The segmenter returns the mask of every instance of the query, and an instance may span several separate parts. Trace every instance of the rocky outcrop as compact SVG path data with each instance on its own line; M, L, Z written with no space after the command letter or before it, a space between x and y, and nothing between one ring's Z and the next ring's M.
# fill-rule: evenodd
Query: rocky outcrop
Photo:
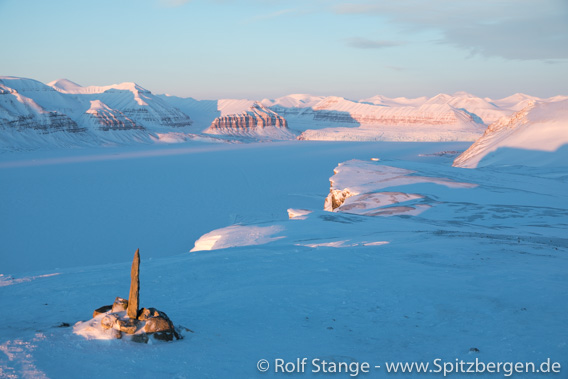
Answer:
M280 129L286 129L288 128L286 119L275 112L265 107L258 102L255 102L249 109L248 111L242 113L223 116L216 118L205 132L215 134L218 132L230 131L245 132L272 127Z
M91 106L82 117L81 122L84 124L92 125L96 129L103 131L107 131L112 130L116 131L137 130L146 130L143 126L137 124L122 112L111 108L99 100L94 100L90 102Z
M476 186L475 184L458 182L445 178L429 177L416 175L416 172L404 169L366 161L352 160L339 164L334 170L334 175L330 179L330 192L325 200L324 211L339 212L370 216L416 215L431 207L431 200L421 194L389 191L385 191L385 188L424 183L433 183L446 186L450 188L471 188Z
M140 125L145 125L150 128L152 125L165 126L175 128L186 127L191 125L192 123L191 119L186 115L176 109L161 110L139 107L141 108L127 108L120 110L124 115L135 122Z
M33 130L42 134L48 134L63 131L73 133L85 132L87 130L78 126L76 122L69 118L67 115L56 112L47 112L43 112L38 114L29 113L25 115L20 115L14 116L8 115L0 116L0 128L3 128L18 131L29 130Z
M353 193L347 189L335 189L331 188L329 193L325 200L324 206L324 210L329 211L334 211L343 205L346 199L354 195L357 195L357 193Z

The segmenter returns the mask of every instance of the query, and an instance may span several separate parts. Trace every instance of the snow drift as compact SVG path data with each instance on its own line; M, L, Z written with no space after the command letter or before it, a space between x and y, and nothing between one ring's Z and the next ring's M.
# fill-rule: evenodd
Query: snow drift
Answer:
M324 210L332 212L340 212L371 216L416 215L431 207L426 201L425 196L420 194L397 191L383 191L387 188L424 183L438 184L451 188L475 188L476 184L457 182L447 178L430 177L414 175L415 171L375 163L356 160L352 160L339 164L334 170L334 176L330 178L331 189L324 203Z

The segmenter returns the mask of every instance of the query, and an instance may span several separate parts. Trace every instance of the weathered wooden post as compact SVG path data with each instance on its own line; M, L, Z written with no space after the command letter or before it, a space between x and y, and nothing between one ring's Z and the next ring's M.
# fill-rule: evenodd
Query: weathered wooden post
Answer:
M136 319L138 314L139 306L139 289L140 285L139 276L139 272L140 260L139 249L137 249L135 253L131 269L131 281L129 297L128 301L127 316L131 319Z

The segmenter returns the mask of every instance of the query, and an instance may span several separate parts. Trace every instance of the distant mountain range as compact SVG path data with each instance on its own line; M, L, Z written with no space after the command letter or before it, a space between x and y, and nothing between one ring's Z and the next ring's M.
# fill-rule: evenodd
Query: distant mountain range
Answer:
M481 98L462 92L451 95L441 94L431 98L423 97L413 99L378 96L356 101L334 96L317 96L294 94L275 99L252 100L236 99L202 100L165 95L156 95L134 83L83 87L64 78L47 84L31 79L0 76L0 149L7 151L59 147L119 145L123 144L180 142L192 139L215 141L276 140L297 139L307 140L394 141L476 141L492 123L507 124L509 117L530 107L556 103L559 108L566 108L567 95L545 99L519 94L496 100Z

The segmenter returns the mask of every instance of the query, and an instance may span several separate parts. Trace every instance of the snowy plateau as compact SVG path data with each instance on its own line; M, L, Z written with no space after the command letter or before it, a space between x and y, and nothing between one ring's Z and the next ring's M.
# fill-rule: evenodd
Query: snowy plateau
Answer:
M561 373L512 373L512 378L567 377L568 364L568 96L544 99L518 94L502 99L481 98L465 93L412 99L377 96L356 101L335 97L291 95L276 99L249 100L239 99L201 100L154 94L135 83L83 87L66 79L44 84L31 79L0 77L0 292L0 378L142 377L177 378L354 377L353 372L331 373L277 373L276 362L324 361L334 363L370 363L370 373L359 372L356 377L443 377L442 373L387 373L388 362L444 362L510 362L557 363ZM140 303L165 311L184 336L180 341L137 343L123 339L100 339L80 333L79 326L92 317L93 310L118 296L128 298L132 255L140 248ZM453 371L448 377L503 378L505 372L473 374Z

